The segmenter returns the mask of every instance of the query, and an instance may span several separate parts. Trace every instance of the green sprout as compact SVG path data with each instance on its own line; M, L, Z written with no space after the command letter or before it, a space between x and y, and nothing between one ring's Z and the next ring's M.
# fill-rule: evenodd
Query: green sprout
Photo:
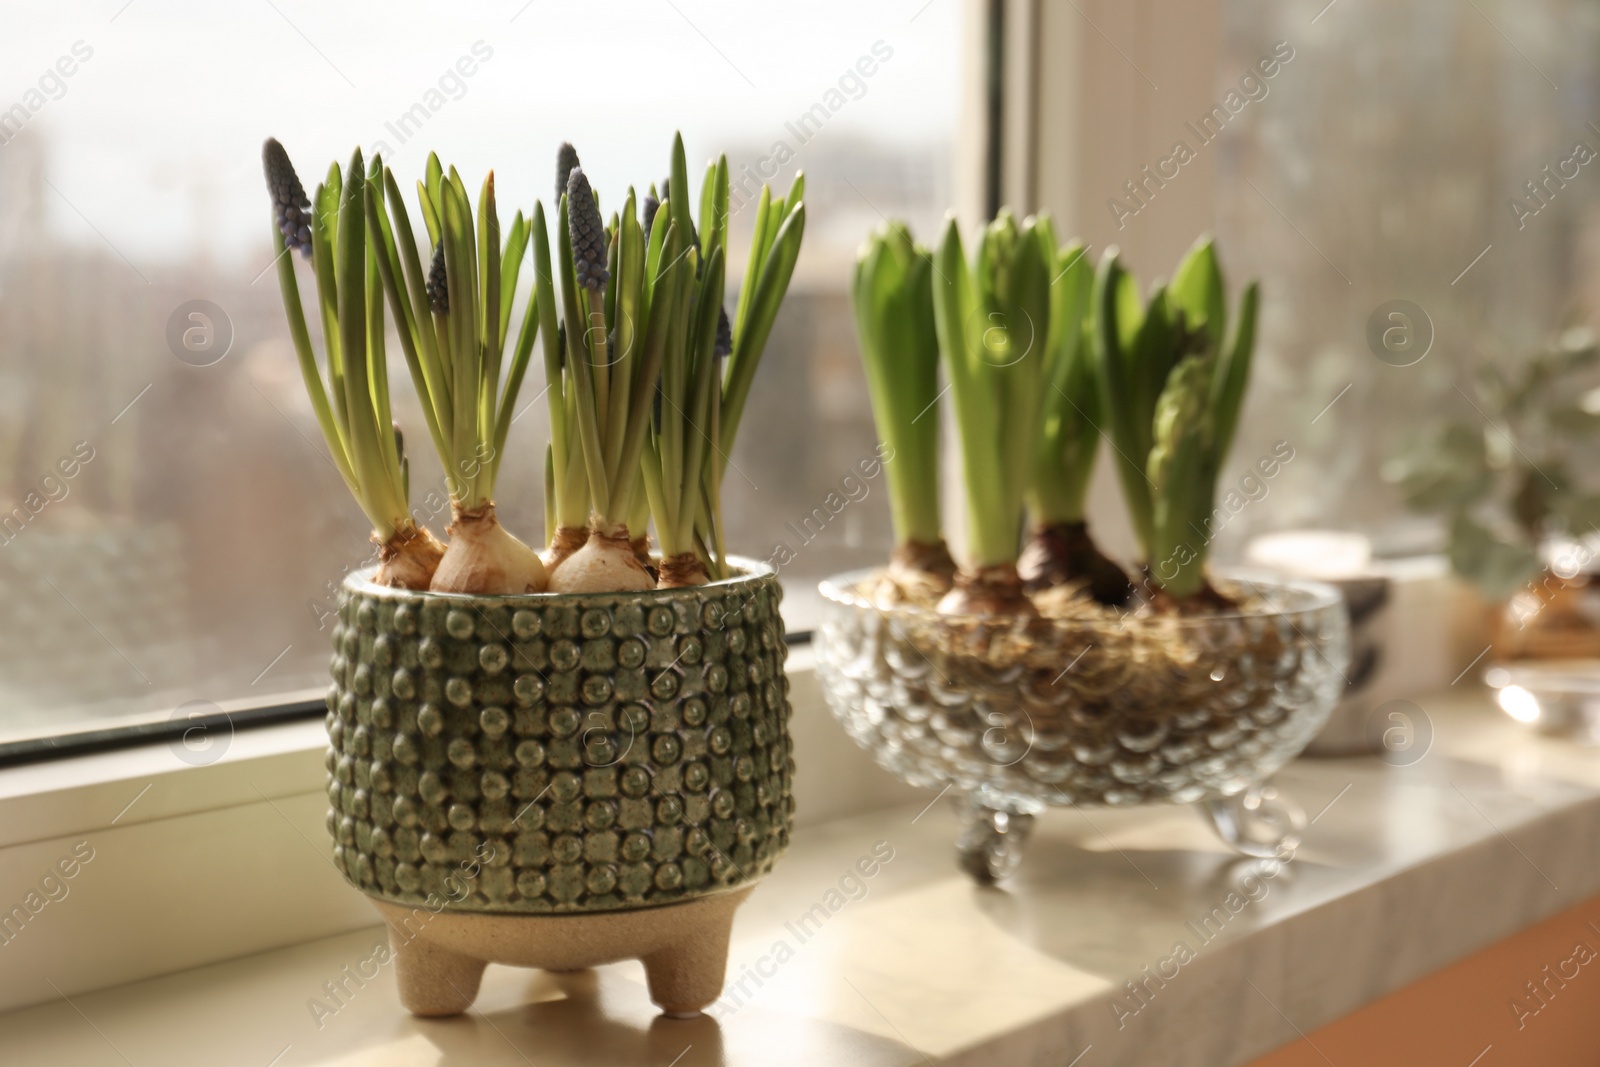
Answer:
M1093 364L1088 350L1087 311L1093 274L1081 242L1073 242L1056 252L1051 298L1051 332L1045 347L1045 388L1039 442L1027 493L1028 510L1035 521L1048 524L1080 522L1084 519L1086 497L1098 443L1098 403Z
M661 373L643 456L644 484L662 553L661 585L691 585L728 576L720 500L722 484L752 382L795 267L804 230L803 176L797 176L788 197L776 198L762 187L744 284L731 322L724 310L727 263L729 180L726 157L708 164L701 188L698 229L689 205L687 166L681 136L673 144L670 178L647 201L647 217L651 219L647 334L653 342L660 324Z
M1029 592L1082 583L1091 597L1107 605L1126 602L1131 586L1123 570L1100 552L1087 531L1086 502L1100 437L1100 401L1090 334L1090 299L1094 273L1082 242L1074 241L1056 251L1052 268L1050 333L1045 349L1043 408L1039 437L1026 496L1027 510L1034 524L1018 567Z
M377 266L367 254L366 227L367 181L358 149L343 174L335 163L312 201L306 197L282 144L271 138L264 145L264 163L274 204L274 241L285 249L276 260L281 294L306 390L333 462L372 525L381 561L373 579L379 583L426 590L445 550L429 531L415 523L408 504L409 470L401 435L392 420L384 338L384 307ZM316 282L326 371L317 363L300 295L292 253L295 249L311 260Z
M492 171L483 182L476 212L455 167L446 174L437 156L431 153L416 191L432 253L425 270L399 185L391 171L376 160L365 189L365 228L427 425L444 471L452 505L451 544L431 587L436 591L500 594L539 591L546 585L543 565L530 548L501 528L495 516L494 489L518 395L539 326L537 297L528 301L509 365L504 364L512 307L531 228L519 210L503 240Z
M531 226L536 275L536 302L546 382L551 437L546 456L546 537L550 545L548 561L552 570L587 541L590 502L577 414L578 393L568 361L566 329L558 320L557 301L548 232L542 204L536 203ZM556 205L563 203L572 170L580 165L573 145L563 142L558 153Z
M933 257L929 250L915 243L906 225L897 221L887 222L870 236L859 252L853 278L852 294L857 330L875 421L890 451L891 460L886 467L891 515L896 541L890 576L901 584L922 581L942 590L949 587L954 569L941 529L939 490L939 348L933 301Z
M949 379L963 462L968 540L967 555L953 591L940 604L940 610L954 614L1032 613L1016 572L1024 499L1037 448L1051 324L1050 268L1055 263L1056 245L1048 219L1030 217L1020 224L1007 210L985 228L969 271L956 221L949 220L934 262L933 299L938 340Z
M1232 338L1227 338L1224 278L1210 237L1199 240L1183 259L1168 286L1156 286L1141 307L1137 283L1123 268L1114 249L1103 258L1093 284L1094 346L1103 411L1117 452L1121 483L1150 576L1168 596L1180 602L1202 593L1216 599L1205 574L1217 476L1235 434L1241 402L1249 378L1259 291L1254 281L1244 289Z

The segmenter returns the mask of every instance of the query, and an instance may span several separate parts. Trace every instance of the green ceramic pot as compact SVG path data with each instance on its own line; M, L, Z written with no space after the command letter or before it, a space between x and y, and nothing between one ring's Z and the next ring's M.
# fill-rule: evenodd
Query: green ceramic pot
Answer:
M780 587L770 567L739 560L739 577L690 589L590 595L475 596L416 592L375 586L364 571L345 580L333 636L327 769L335 863L352 885L380 901L412 908L507 915L592 914L680 903L745 887L767 873L788 843L793 814L791 742Z

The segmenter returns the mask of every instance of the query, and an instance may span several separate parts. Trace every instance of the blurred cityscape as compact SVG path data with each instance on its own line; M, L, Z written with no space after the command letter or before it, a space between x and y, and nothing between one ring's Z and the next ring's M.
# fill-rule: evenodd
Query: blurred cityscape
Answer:
M198 235L187 257L151 263L134 248L119 249L70 197L84 184L53 163L49 130L40 125L0 147L0 578L11 608L0 620L0 742L132 715L162 716L192 700L233 708L323 686L328 620L341 576L368 558L368 530L327 457L286 336L261 197L261 241L248 259L220 261ZM1442 0L1342 7L1307 34L1305 6L1229 0L1219 94L1281 40L1296 52L1265 96L1217 139L1217 229L1231 280L1262 277L1265 293L1253 387L1224 482L1285 440L1296 454L1272 486L1272 506L1248 509L1224 534L1223 556L1254 532L1312 524L1363 530L1390 552L1436 548L1437 524L1407 519L1379 474L1385 458L1433 415L1471 411L1466 379L1479 360L1516 360L1563 325L1588 320L1600 295L1600 205L1593 165L1546 192L1534 217L1519 217L1511 202L1582 143L1600 151L1600 8L1573 0L1539 0L1520 9L1515 50L1482 13ZM948 141L880 138L843 123L804 143L771 181L786 190L797 166L807 172L808 233L799 267L755 386L725 489L730 548L781 562L790 628L810 626L818 577L881 561L890 540L884 486L857 473L875 443L846 291L858 242L885 217L904 217L929 241L951 199L954 148ZM501 478L502 518L529 542L542 541L543 383L532 373ZM1394 298L1420 304L1436 332L1428 357L1412 368L1383 366L1362 342L1368 316ZM206 181L242 183L232 171L197 178L180 197L192 220L163 216L171 231L204 235L219 212ZM763 123L724 141L735 176L769 158L774 132ZM208 357L177 354L195 300L220 308ZM414 504L443 482L430 450L412 446ZM394 344L395 411L404 426L421 424ZM736 212L733 222L734 278L753 212ZM51 218L82 235L69 242ZM1134 264L1148 278L1163 265Z
M329 621L339 579L371 555L366 526L326 454L287 336L262 206L263 242L249 271L217 265L201 250L180 266L136 266L109 243L65 243L45 228L47 202L56 197L73 211L52 171L48 139L30 132L0 151L0 575L11 609L0 617L0 741L79 728L90 721L157 716L196 700L229 709L324 685ZM815 580L840 569L879 562L890 542L882 481L843 482L876 447L846 292L857 243L885 215L905 218L930 234L949 201L949 146L887 150L841 131L812 144L773 181L786 190L796 165L805 168L810 222L799 267L751 397L725 492L730 549L767 559L781 541L790 628L808 627ZM502 519L530 543L543 541L542 472L547 426L538 371L531 372L501 478ZM398 344L389 345L395 407L402 426L421 426ZM412 448L412 504L443 482L431 451ZM215 331L205 352L192 353L173 340L192 326ZM757 162L766 145L730 145L732 166ZM733 219L733 247L749 243L748 214ZM187 305L202 299L222 312L191 320ZM849 502L835 513L822 506L831 492Z
M1552 180L1537 200L1528 189L1583 143L1600 152L1600 8L1580 0L1545 0L1516 6L1516 46L1475 6L1430 0L1399 5L1366 3L1320 20L1312 34L1305 18L1323 7L1234 0L1225 6L1223 85L1229 85L1280 41L1296 51L1238 136L1219 137L1217 229L1231 279L1261 277L1264 296L1253 382L1231 464L1242 469L1284 439L1297 453L1272 488L1273 506L1247 510L1230 536L1292 526L1326 525L1369 533L1379 550L1397 554L1439 548L1437 521L1409 517L1379 469L1404 439L1451 415L1480 420L1468 395L1473 367L1484 361L1515 364L1568 325L1588 322L1600 306L1600 177L1589 164L1571 181ZM1384 366L1367 347L1364 327L1378 306L1400 298L1421 306L1430 321L1433 347L1414 367ZM1540 207L1536 217L1518 217L1512 198Z

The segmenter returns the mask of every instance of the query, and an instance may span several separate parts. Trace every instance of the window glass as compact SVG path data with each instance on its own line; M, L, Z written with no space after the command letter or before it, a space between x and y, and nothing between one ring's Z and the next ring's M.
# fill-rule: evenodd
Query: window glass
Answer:
M1288 525L1352 528L1370 533L1380 551L1410 551L1439 545L1438 524L1409 514L1381 475L1384 462L1410 436L1439 418L1458 417L1482 427L1489 413L1471 385L1473 369L1487 361L1514 366L1545 340L1594 312L1600 269L1600 127L1600 6L1557 0L1512 4L1358 0L1286 5L1259 0L1227 0L1219 100L1265 57L1293 55L1241 94L1248 98L1218 137L1218 232L1234 277L1259 276L1266 287L1255 378L1231 464L1240 468L1287 440L1295 455L1271 483L1271 508L1246 507L1230 525L1228 538ZM1567 469L1593 465L1595 446L1579 443Z
M286 144L308 189L355 146L381 151L407 185L433 149L474 185L492 165L503 215L552 194L556 145L573 141L604 202L664 176L673 129L682 129L692 162L726 150L743 196L753 196L761 175L785 189L798 168L807 171L809 222L802 259L747 410L726 493L730 548L768 559L782 543L790 628L804 628L816 579L882 558L890 540L883 486L856 469L875 447L846 294L856 245L881 216L905 216L927 235L948 204L958 86L957 3L755 5L713 0L555 5L514 2L449 9L411 2L351 11L295 0L249 5L111 0L93 5L13 5L0 44L0 503L0 580L9 608L0 618L0 741L70 730L87 724L274 699L325 685L328 632L339 578L367 557L366 526L327 456L300 382L277 294L259 146L270 135ZM501 476L502 519L528 541L542 541L543 383L533 371ZM443 479L429 450L413 446L412 503L428 513ZM397 344L389 345L400 421L421 427ZM734 217L735 248L748 242L748 211Z

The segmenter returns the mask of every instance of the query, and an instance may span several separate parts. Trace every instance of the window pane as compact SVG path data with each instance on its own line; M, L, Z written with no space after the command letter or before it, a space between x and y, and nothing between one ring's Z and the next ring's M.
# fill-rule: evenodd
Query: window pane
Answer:
M1285 439L1296 453L1271 486L1271 508L1245 508L1227 536L1283 525L1363 529L1389 552L1435 545L1436 526L1410 515L1380 475L1384 461L1408 435L1447 415L1483 425L1471 384L1472 368L1485 359L1514 364L1541 342L1594 309L1600 176L1572 159L1577 144L1600 150L1600 9L1593 4L1545 0L1514 4L1346 0L1327 7L1228 0L1218 99L1282 41L1293 54L1218 137L1218 230L1234 276L1261 276L1266 287L1256 376L1232 461L1239 469ZM1384 327L1415 328L1424 357L1412 365L1395 352L1380 361L1366 336L1374 316ZM1526 183L1544 181L1547 167L1569 169L1535 198ZM1391 320L1389 303L1401 299L1422 310ZM1572 453L1575 459L1596 456L1592 442Z
M190 701L230 706L325 685L329 617L340 577L367 557L367 527L328 458L304 394L279 304L259 157L264 136L283 140L308 186L355 145L382 152L406 185L433 149L475 183L493 165L503 214L551 196L557 143L573 140L605 201L664 176L673 129L682 128L692 162L726 150L742 190L807 171L809 223L802 259L747 410L726 493L730 548L767 559L781 541L791 627L807 626L806 593L823 574L880 559L889 539L882 481L850 474L875 446L845 293L856 245L881 215L903 215L928 234L948 203L959 68L956 3L873 5L831 2L784 8L695 0L666 4L492 5L442 18L438 5L388 4L358 20L323 4L114 3L93 9L38 4L12 12L0 51L0 185L0 506L0 575L12 606L0 625L0 741L130 717L162 717ZM528 542L543 541L544 384L531 372L501 478L502 519ZM432 450L412 443L412 503L441 535L448 516ZM396 409L413 442L426 441L397 345L390 344ZM734 217L735 248L748 241L750 211Z

